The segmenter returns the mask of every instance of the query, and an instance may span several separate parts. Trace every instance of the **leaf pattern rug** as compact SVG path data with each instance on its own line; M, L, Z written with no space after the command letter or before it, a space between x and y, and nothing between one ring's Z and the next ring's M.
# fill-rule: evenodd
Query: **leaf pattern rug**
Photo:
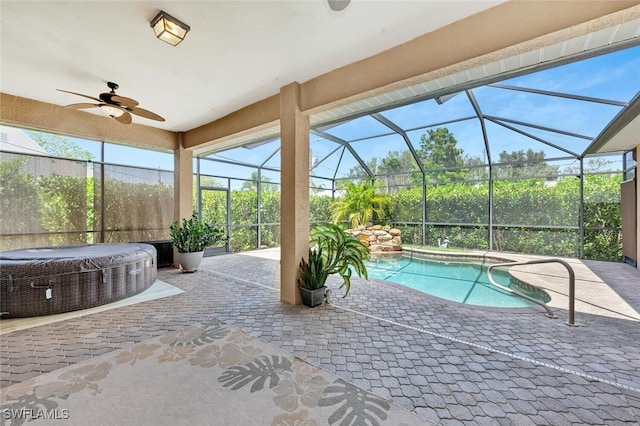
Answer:
M33 425L55 424L68 425L271 425L294 426L337 425L418 425L431 423L382 398L378 397L228 324L215 320L199 324L70 366L0 390L0 423L4 425L28 424Z

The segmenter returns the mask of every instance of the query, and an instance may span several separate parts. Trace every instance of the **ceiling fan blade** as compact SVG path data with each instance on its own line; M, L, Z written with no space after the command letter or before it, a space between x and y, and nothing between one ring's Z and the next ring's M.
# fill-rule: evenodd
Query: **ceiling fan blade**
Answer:
M63 92L80 96L97 101L98 102L102 102L102 100L91 96L79 93L68 91L60 89L55 89L62 92Z
M101 106L97 104L83 103L76 103L78 104L73 104L67 105L63 108L80 109L85 109L97 107Z
M132 121L132 117L130 113L125 111L121 116L115 117L114 118L114 119L123 124L130 124Z
M128 111L139 116L153 120L164 122L165 120L164 118L150 111L140 108L133 106L129 107L126 107L127 111Z
M118 95L114 95L110 97L111 102L115 102L125 107L134 107L138 105L139 103L135 100L127 97L123 97Z

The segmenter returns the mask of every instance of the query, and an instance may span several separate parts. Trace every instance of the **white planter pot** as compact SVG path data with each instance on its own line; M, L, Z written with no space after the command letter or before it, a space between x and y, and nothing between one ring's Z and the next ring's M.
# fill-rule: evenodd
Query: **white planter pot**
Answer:
M178 253L180 264L183 272L195 272L200 265L203 258L204 250L199 252L183 253Z

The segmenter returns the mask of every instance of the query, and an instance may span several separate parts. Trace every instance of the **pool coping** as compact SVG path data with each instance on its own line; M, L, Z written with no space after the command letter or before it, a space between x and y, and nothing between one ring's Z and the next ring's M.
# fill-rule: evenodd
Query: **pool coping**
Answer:
M568 263L573 269L575 274L576 290L575 311L580 312L608 316L629 320L640 321L640 314L622 298L605 282L588 267L581 259L561 257L485 251L458 252L453 250L446 252L415 248L403 248L403 252L408 251L436 257L464 259L495 260L501 262L514 262L544 259L559 259ZM515 278L528 284L543 289L551 296L551 301L546 304L555 311L569 311L569 296L568 273L564 266L558 263L540 265L523 265L513 266L508 269L509 274ZM436 297L436 299L455 304L466 308L505 312L509 311L525 313L544 311L542 307L516 308L485 307L465 304ZM545 268L541 274L541 265Z
M478 305L463 303L448 299L443 298L390 281L381 279L370 279L388 284L405 289L418 296L435 301L456 305L463 308L473 310L478 310L490 312L498 312L522 314L541 313L546 313L543 307L535 305L528 307L501 307ZM516 260L510 259L502 255L497 256L492 253L484 252L459 252L453 251L444 253L440 251L431 251L427 249L403 248L404 250L388 254L401 254L407 252L412 252L422 254L426 254L433 258L449 259L453 258L469 260L494 260L500 262L511 262ZM510 271L506 271L516 278L528 284L534 285L513 275Z

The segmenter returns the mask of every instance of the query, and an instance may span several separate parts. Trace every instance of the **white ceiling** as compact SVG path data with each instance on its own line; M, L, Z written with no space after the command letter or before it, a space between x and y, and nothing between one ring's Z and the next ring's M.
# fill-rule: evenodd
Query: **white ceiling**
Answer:
M60 89L96 96L107 90L106 81L113 81L120 85L118 94L138 100L141 107L165 117L167 122L162 123L134 116L134 122L172 131L186 131L217 119L254 102L277 93L282 86L294 81L303 82L332 70L372 55L503 2L503 0L437 1L375 1L353 0L343 12L333 12L326 0L268 1L11 1L1 0L0 5L0 90L5 93L59 105L64 105L87 101L80 97L56 91ZM192 29L180 45L173 47L156 39L149 23L161 9L190 25Z

